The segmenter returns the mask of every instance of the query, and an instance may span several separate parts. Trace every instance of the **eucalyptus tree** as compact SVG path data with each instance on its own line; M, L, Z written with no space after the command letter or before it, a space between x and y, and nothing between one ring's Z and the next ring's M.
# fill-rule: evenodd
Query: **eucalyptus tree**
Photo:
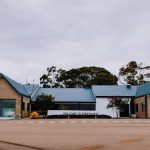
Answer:
M119 73L119 80L123 83L127 84L136 85L142 84L148 82L150 78L150 66L144 66L143 63L138 63L135 61L130 61L128 64L120 68Z

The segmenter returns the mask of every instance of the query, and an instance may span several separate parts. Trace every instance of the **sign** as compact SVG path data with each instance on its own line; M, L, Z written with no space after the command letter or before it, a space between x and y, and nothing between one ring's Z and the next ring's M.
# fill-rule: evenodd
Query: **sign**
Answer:
M53 115L98 115L98 112L94 111L74 111L60 110L48 110L48 115L52 116Z

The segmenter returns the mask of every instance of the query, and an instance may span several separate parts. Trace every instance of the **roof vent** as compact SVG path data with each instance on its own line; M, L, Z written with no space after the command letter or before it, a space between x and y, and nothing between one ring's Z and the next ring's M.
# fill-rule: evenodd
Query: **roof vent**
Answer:
M131 84L128 84L127 83L126 88L130 89L131 88Z

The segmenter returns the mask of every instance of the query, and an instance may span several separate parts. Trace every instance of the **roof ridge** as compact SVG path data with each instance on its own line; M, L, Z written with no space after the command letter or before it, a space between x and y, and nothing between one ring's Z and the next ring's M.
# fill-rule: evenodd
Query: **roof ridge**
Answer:
M27 91L23 85L24 84L18 83L18 82L14 80L2 73L0 73L1 76L13 87L16 91L17 92L22 95L29 97L29 93L28 95Z

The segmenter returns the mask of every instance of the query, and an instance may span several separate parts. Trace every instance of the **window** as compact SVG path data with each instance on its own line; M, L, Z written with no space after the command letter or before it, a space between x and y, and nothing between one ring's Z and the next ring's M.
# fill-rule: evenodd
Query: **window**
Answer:
M62 104L55 104L55 110L87 110L88 111L97 109L96 108L96 104L94 103L64 103Z
M30 109L30 103L27 103L27 110L29 113Z
M14 115L15 115L15 114L16 108L15 110L16 104L16 100L8 99L0 99L0 117L10 117Z
M135 105L136 112L138 112L138 104Z
M58 110L79 110L79 104L77 103L71 103L73 104L70 103L66 104L68 103L64 104L58 104L59 106L58 105Z
M25 111L25 102L22 102L22 111Z
M145 103L141 103L142 112L145 112Z
M97 109L95 107L95 102L94 104L92 103L80 103L80 110L87 110L88 111Z

